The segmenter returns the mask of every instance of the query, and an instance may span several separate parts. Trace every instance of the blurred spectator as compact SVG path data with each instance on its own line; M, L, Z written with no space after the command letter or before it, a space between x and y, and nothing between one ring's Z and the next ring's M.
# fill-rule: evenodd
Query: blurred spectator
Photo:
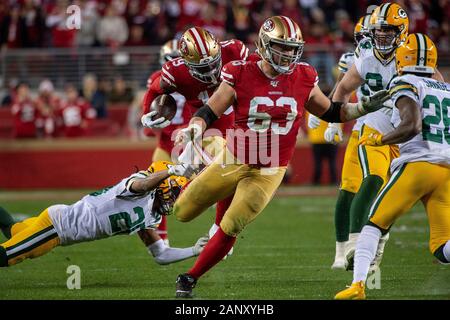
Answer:
M27 39L25 19L21 15L21 10L19 5L14 5L6 16L2 21L0 25L0 42L3 47L12 48L18 48L23 47L27 44Z
M195 23L195 25L200 26L211 32L213 34L221 41L225 40L225 16L223 11L216 2L207 2L202 8L201 13L199 19Z
M82 29L77 30L76 35L76 42L77 46L84 47L88 47L93 46L96 42L96 30L99 18L98 15L95 1L81 0L75 3L80 6L81 12Z
M180 15L177 22L176 28L177 32L182 32L191 26L195 25L197 18L200 14L203 6L206 4L206 0L179 0L180 11Z
M39 132L39 136L45 136L47 137L56 136L56 128L55 121L56 123L55 114L59 108L60 104L60 98L56 95L53 84L50 80L46 79L40 82L38 92L39 90L39 94L36 100L36 104L40 114L42 116L43 126L42 128L37 128L42 132Z
M128 38L128 34L129 30L125 19L117 14L116 7L112 4L106 8L105 16L101 18L100 22L97 29L97 37L99 41L102 45L113 47L118 47L125 43Z
M129 38L125 44L127 46L146 46L150 44L144 38L144 30L142 25L132 25L130 29L130 36Z
M129 104L132 102L134 98L134 94L132 89L128 86L127 85L125 81L122 77L119 76L114 79L112 89L108 97L108 102L113 104L118 103L124 103Z
M19 81L17 78L13 78L9 80L8 85L8 90L6 94L2 99L2 101L0 107L6 107L4 108L11 107L11 106L15 98L16 93L16 89L19 83Z
M37 107L35 103L32 99L30 95L30 91L29 87L27 83L22 82L17 85L16 91L17 93L12 106L11 111L13 115L14 119L14 125L13 136L16 138L35 138L37 135L37 127L42 127L42 121L41 116Z
M24 0L24 7L22 12L25 22L26 42L25 47L40 47L43 42L44 33L45 29L45 23L44 18L41 7L37 5L37 2L33 0Z
M142 107L142 103L146 90L141 90L137 92L137 93L135 98L131 104L129 110L128 108L127 121L128 129L128 133L131 139L135 140L139 140L145 137L143 133L143 127L141 123Z
M99 88L97 79L95 75L91 74L88 74L83 77L83 83L81 92L81 96L90 103L93 108L94 108L96 112L97 118L107 118L107 105L106 92L100 88Z
M254 28L253 17L250 11L250 7L248 1L242 0L234 0L229 2L227 9L227 14L226 25L227 31L231 33L230 38L236 38L241 40L246 43L248 43L252 40L249 39L251 33L258 31Z
M427 13L429 9L425 3L425 1L417 0L409 0L406 7L404 7L408 15L409 19L409 33L427 33L428 14Z
M61 106L57 114L60 120L59 124L65 137L78 137L85 136L87 133L89 121L95 118L95 111L85 99L79 97L77 89L74 85L67 85L65 91L65 96L66 100L62 102Z
M55 47L73 47L75 43L75 37L77 30L75 29L68 29L66 25L66 17L67 19L66 10L70 3L66 0L57 0L56 5L48 16L46 20L46 26L51 29L52 41L52 45Z

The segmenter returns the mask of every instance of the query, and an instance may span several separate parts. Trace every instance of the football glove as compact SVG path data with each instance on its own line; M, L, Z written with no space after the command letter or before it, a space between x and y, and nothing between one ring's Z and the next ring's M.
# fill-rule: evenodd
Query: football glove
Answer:
M367 113L373 112L378 110L382 108L384 103L388 100L390 99L389 91L387 90L381 90L370 96L364 96L362 97L360 102L359 103L362 109Z
M385 144L382 141L383 134L372 133L371 134L363 136L360 138L358 143L361 145L374 146L381 146Z
M168 174L171 175L179 176L183 176L189 179L195 172L194 168L191 165L187 164L178 164L176 165L168 165Z
M193 250L194 256L198 256L203 250L209 240L209 236L207 235L200 237L195 244L193 248Z
M155 111L152 111L143 115L141 118L141 122L144 127L148 128L157 129L161 129L166 127L170 125L170 121L163 117L158 118L152 121L152 117L156 115L159 112Z
M324 137L327 142L335 144L339 142L342 142L343 138L343 132L340 125L336 123L329 123L327 128L324 133ZM336 140L335 137L337 134L338 138Z
M317 117L311 114L309 114L308 121L308 127L311 129L317 129L315 128L319 127L320 123L321 120Z
M201 127L197 124L193 123L194 124L191 124L187 127L178 131L178 132L175 139L175 145L183 144L181 145L183 145L189 142L189 141L193 141L198 139L201 137L202 131Z

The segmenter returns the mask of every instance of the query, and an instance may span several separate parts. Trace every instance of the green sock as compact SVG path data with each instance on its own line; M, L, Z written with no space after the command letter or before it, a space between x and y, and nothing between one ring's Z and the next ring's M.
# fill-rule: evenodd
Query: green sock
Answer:
M359 233L367 222L370 208L379 191L383 184L383 180L381 177L374 175L368 175L363 181L358 192L355 196L352 203L350 211L350 233Z
M11 228L12 226L15 222L11 215L2 207L0 207L0 228L6 238L10 239L11 237Z
M1 245L0 247L0 267L6 267L8 266L8 262L5 247L4 249Z
M355 194L351 192L344 190L340 190L338 196L335 208L335 224L336 242L344 242L348 240L349 231L350 227L350 208Z

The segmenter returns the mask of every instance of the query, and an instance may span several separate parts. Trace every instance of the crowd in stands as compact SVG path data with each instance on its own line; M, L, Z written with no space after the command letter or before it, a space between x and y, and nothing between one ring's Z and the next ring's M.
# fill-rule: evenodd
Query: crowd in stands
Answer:
M1 0L0 4L0 47L6 48L52 47L135 46L158 45L178 36L189 26L198 25L210 30L220 39L237 38L251 45L256 39L259 27L264 19L275 14L287 15L299 23L304 33L305 40L309 43L338 45L352 42L353 27L358 18L364 14L368 5L379 4L383 1L365 0L346 1L342 0L111 0ZM450 0L402 0L397 2L408 12L410 20L410 32L420 32L428 34L441 50L450 51ZM66 29L67 9L73 3L81 8L81 30Z
M80 137L89 135L90 122L96 119L108 119L108 105L122 106L127 109L135 99L134 90L128 86L122 78L118 76L112 80L103 79L99 81L91 74L87 74L83 79L82 88L78 89L74 84L67 84L62 92L57 92L50 80L44 79L40 84L36 94L33 94L27 82L20 82L11 85L9 92L2 100L1 105L5 111L10 112L12 117L12 138L72 137Z

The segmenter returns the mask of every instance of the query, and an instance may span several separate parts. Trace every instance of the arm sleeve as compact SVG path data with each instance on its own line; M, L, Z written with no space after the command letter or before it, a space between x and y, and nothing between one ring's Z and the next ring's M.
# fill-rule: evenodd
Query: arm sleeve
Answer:
M158 264L163 265L169 264L175 262L181 261L194 256L194 252L193 247L183 248L175 248L169 247L165 245L162 238L149 246L148 247L149 254L153 256L155 260Z
M147 90L144 96L142 104L142 109L144 115L150 111L150 106L153 100L160 95L164 93L160 86L161 76L159 76L153 81L152 82L150 86Z

